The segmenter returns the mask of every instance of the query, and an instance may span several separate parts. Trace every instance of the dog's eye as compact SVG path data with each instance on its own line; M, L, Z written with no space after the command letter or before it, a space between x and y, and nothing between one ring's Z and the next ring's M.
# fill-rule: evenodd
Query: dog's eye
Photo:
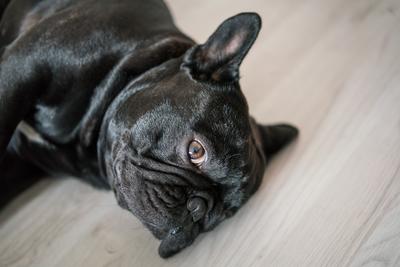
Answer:
M193 140L189 145L188 150L189 157L191 162L196 165L201 165L206 159L206 153L205 149L202 144L198 141L197 140Z

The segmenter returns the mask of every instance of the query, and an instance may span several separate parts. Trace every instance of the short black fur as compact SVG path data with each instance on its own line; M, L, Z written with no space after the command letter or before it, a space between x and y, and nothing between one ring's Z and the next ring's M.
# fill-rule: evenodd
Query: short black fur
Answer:
M13 0L0 3L0 11L4 10L0 24L0 157L4 157L0 169L0 178L9 181L19 175L12 166L27 166L33 175L44 171L48 173L73 175L100 187L112 189L120 206L137 216L161 242L158 253L163 257L169 257L191 244L200 233L210 230L237 211L259 187L268 159L297 135L297 130L288 124L261 126L249 115L247 103L239 85L239 66L254 42L261 27L261 19L256 13L241 13L223 22L204 44L199 45L177 29L165 4L160 0ZM187 149L192 140L200 140L207 153L207 160L197 167L190 162Z

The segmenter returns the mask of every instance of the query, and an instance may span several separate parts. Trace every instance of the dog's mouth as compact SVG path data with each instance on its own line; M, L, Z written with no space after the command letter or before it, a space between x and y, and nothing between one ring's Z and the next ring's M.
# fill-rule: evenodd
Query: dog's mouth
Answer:
M115 176L114 190L119 203L122 207L131 211L134 215L138 216L145 225L157 232L156 236L162 239L165 234L185 224L197 224L201 233L212 229L222 221L232 216L245 202L255 190L258 183L256 177L244 187L232 188L227 190L214 184L213 185L205 184L203 179L196 177L193 173L188 174L185 170L176 170L172 171L173 168L166 166L162 166L162 171L156 166L162 164L158 162L150 167L144 163L137 164L131 159L127 160L125 156L125 159L115 161ZM235 198L234 200L228 200L224 199L226 193ZM201 181L200 185L196 182ZM159 179L162 175L163 179Z
M130 211L159 239L163 240L159 252L161 256L168 257L192 243L199 233L211 230L225 219L231 217L246 201L258 186L258 177L250 178L260 172L264 167L258 164L262 162L262 158L253 159L256 163L251 164L250 172L247 176L248 182L231 188L212 182L201 174L171 163L152 158L148 156L138 155L127 146L114 150L110 173L113 178L111 183L120 206ZM251 157L258 157L256 144L252 142Z
M128 209L137 216L146 224L153 220L152 225L159 224L157 228L169 228L173 225L179 225L188 222L188 217L190 217L190 222L200 224L205 229L216 220L213 218L218 215L217 210L220 210L218 203L220 202L217 198L217 190L198 174L177 167L173 165L149 158L143 158L137 159L130 153L123 153L123 155L117 157L113 164L114 174L113 183L117 198L124 208Z

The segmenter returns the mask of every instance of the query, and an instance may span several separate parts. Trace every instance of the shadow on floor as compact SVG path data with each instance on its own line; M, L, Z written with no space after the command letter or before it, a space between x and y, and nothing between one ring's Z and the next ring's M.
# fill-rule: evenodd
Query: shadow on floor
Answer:
M11 153L7 153L5 157L1 160L0 165L0 211L9 203L16 197L27 189L31 187L43 178L45 174L36 167L29 163L22 160L16 155Z

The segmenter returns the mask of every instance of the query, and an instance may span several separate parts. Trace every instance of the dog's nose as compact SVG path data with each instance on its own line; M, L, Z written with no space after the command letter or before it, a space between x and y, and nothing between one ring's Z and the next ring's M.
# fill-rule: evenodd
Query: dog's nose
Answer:
M196 222L203 218L209 210L210 211L213 207L213 197L209 194L205 192L198 192L192 197L188 200L187 204L187 208L189 211L191 215L194 222Z

